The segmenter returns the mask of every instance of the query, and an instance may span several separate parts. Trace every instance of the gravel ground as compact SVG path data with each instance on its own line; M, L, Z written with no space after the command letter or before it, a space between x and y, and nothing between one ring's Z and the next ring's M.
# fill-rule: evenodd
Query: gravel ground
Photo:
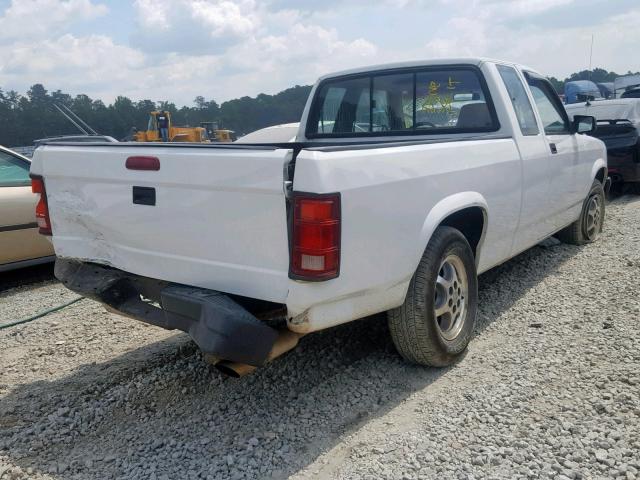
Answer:
M88 299L29 324L0 331L0 479L46 479L337 478L341 479L544 478L640 478L640 303L637 290L640 271L640 197L624 196L609 204L605 234L598 243L581 248L551 243L533 249L480 278L480 305L476 335L465 357L456 366L439 371L404 364L393 350L382 315L305 337L297 349L250 376L237 380L226 378L204 363L187 337L106 313ZM74 297L57 283L40 279L30 286L0 290L0 322L31 314Z

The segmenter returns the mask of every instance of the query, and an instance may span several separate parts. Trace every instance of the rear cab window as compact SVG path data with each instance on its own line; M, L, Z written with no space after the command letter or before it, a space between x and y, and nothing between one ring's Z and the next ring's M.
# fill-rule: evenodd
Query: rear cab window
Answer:
M330 79L321 82L314 98L306 128L306 137L317 138L404 135L421 135L437 133L465 133L498 131L499 125L486 83L479 69L472 66L440 66L424 68L374 72Z

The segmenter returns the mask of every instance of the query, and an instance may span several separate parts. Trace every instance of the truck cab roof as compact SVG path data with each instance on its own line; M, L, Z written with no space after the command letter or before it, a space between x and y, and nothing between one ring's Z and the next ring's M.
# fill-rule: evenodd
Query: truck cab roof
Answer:
M414 68L447 65L468 65L479 66L484 63L491 63L515 66L521 69L533 72L539 74L536 70L525 66L514 63L482 57L453 57L449 58L429 59L371 65L339 71L324 75L319 78L318 82L331 78L375 71L391 70L407 68Z

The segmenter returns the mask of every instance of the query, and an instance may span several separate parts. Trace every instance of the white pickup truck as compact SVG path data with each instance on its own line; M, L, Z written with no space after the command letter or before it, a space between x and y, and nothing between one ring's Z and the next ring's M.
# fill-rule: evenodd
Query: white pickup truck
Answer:
M200 144L160 143L50 144L36 149L31 169L35 192L41 193L38 215L42 233L51 235L57 259L56 274L70 289L103 302L109 309L152 324L187 331L206 355L221 360L218 368L239 375L293 347L300 336L387 310L393 342L404 359L424 365L449 366L465 350L473 331L477 305L477 276L554 234L577 245L597 239L604 221L604 190L608 179L605 144L585 134L595 129L595 118L577 115L571 123L550 82L531 69L509 63L479 59L448 59L355 69L319 78L309 97L295 142L250 144Z

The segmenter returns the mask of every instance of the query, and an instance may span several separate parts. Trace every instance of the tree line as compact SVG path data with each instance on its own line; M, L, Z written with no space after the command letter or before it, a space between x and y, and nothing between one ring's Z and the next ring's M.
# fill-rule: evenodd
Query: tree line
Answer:
M174 103L163 101L156 102L149 100L135 101L120 95L109 106L100 100L81 94L74 97L59 90L50 92L41 84L35 84L23 95L13 91L3 91L0 87L0 146L30 146L34 140L54 136L82 133L55 108L54 104L65 105L100 134L112 136L119 140L130 134L131 128L146 129L150 111L165 110L171 112L174 126L199 126L201 122L217 121L220 127L233 130L240 135L271 125L299 121L311 86L295 86L274 95L261 94L254 98L247 96L225 102L219 105L213 100L207 100L201 96L196 97L192 106L177 107Z
M174 126L196 126L205 121L217 121L221 127L233 130L240 135L271 125L294 122L299 120L311 86L296 86L273 95L261 94L253 98L247 96L218 104L214 99L208 100L201 96L195 98L192 106L183 106L179 108L172 102L145 100L135 101L120 95L109 106L100 100L81 94L74 97L59 90L50 92L41 84L35 84L24 95L14 91L3 91L0 87L0 145L11 146L30 146L34 140L51 136L81 133L55 109L54 104L61 104L67 106L100 134L112 136L119 140L131 133L131 128L146 129L149 113L154 110L166 110L171 112ZM610 82L622 75L600 68L573 73L562 81L554 77L549 78L558 92L562 94L566 81L590 79L595 82Z

